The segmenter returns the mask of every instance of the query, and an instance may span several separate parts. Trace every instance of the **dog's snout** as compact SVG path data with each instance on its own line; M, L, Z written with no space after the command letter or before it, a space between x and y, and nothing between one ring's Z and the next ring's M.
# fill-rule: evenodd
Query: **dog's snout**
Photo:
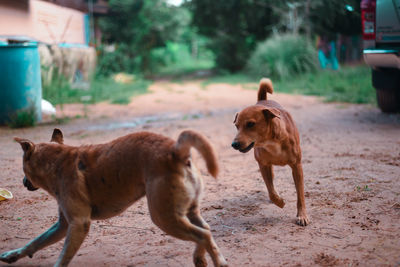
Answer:
M23 180L23 184L26 188L28 185L28 181L26 177L24 177Z
M34 187L30 181L26 178L26 175L23 179L23 185L30 191L34 191L38 189L39 188Z
M232 147L237 150L238 149L240 148L240 143L236 141L232 142Z

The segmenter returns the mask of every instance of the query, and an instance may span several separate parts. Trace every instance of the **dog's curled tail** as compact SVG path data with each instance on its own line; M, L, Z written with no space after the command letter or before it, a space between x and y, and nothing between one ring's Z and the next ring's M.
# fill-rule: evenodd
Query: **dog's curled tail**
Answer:
M267 93L273 94L273 85L271 80L267 78L262 78L260 81L258 93L258 101L265 100L267 100Z
M181 159L186 161L190 155L190 148L193 147L200 152L206 163L207 168L209 173L216 179L218 172L218 164L216 154L213 148L207 139L202 135L194 131L190 130L184 130L179 136L177 141L175 145L175 155Z

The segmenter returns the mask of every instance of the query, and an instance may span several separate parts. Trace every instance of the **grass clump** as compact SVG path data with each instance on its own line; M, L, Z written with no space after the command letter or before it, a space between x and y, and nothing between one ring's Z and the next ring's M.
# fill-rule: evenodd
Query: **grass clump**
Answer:
M251 56L247 64L247 71L252 75L262 77L269 77L276 80L290 78L296 75L313 72L318 69L318 63L317 52L314 46L303 36L292 34L286 34L284 35L276 35L259 44Z
M32 106L32 108L30 108L18 111L15 114L11 115L7 124L10 128L17 128L32 127L36 125L36 119L37 115L35 110Z
M105 101L117 104L128 104L132 96L146 93L150 82L140 78L136 78L131 82L117 82L111 77L100 76L93 78L88 88L72 88L69 82L61 75L54 75L53 79L50 83L43 85L43 98L55 105L60 105L70 103L79 103L90 104Z

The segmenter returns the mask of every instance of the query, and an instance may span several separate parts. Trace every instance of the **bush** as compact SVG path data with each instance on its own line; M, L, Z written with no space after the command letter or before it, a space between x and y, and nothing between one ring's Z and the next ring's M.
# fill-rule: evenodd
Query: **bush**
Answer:
M318 66L318 61L316 48L305 38L299 35L287 34L283 35L276 35L269 39L263 42L258 44L256 49L251 56L247 64L247 69L249 73L258 77L270 77L274 79L282 79L289 78L295 75L317 70Z
M103 46L98 49L99 54L96 72L96 76L109 76L115 73L123 72L128 73L157 74L172 73L184 71L187 69L195 69L212 68L214 65L214 54L206 46L206 41L198 37L197 44L197 52L196 57L193 57L191 53L191 48L189 44L185 43L167 42L165 46L151 49L147 57L146 73L141 70L142 61L143 57L130 51L127 46L122 44L114 46L115 50L113 51L107 51Z
M125 72L129 73L133 73L139 71L140 67L140 57L132 49L132 48L125 44L115 44L112 51L107 51L106 47L100 46L97 51L98 55L98 60L96 70L96 76L108 76L114 73Z
M245 67L247 59L249 58L250 52L254 46L255 42L251 37L237 36L229 36L217 37L210 46L211 50L215 51L216 56L215 63L218 68L222 70L228 71L233 73L241 70Z

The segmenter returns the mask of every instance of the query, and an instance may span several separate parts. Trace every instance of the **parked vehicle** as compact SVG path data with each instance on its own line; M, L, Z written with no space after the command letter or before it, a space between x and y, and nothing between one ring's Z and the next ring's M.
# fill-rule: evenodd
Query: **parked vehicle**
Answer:
M378 105L383 112L393 112L400 111L400 0L361 0L362 29L364 44L364 48L363 52L364 60L372 69L372 83L377 93L377 99Z

